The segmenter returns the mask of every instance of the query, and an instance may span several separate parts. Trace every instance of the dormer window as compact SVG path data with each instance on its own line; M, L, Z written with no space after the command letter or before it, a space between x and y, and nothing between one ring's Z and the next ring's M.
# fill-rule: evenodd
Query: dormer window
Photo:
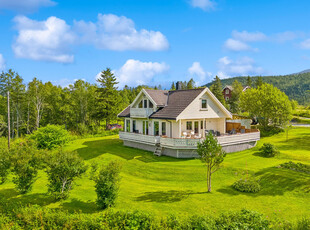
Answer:
M138 105L138 108L143 108L143 101L141 100Z
M201 102L201 109L207 109L207 100L206 99L202 99Z

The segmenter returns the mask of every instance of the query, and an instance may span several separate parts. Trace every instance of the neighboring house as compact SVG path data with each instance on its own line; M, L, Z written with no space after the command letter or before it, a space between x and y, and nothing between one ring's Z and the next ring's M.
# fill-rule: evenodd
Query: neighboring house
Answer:
M181 158L197 157L197 143L203 139L207 132L211 132L215 135L226 152L231 152L243 150L253 147L260 138L260 134L258 130L252 130L248 127L242 126L241 123L226 122L227 119L231 119L232 115L219 101L208 88L201 88L197 89L168 91L164 90L157 90L143 89L131 104L117 116L124 119L124 132L120 132L120 139L124 140L124 145L142 149L152 151L157 155L166 155Z
M233 89L234 88L230 85L226 85L223 89L223 94L225 101L227 101L231 98ZM242 91L244 92L245 91L251 87L249 86L245 86Z

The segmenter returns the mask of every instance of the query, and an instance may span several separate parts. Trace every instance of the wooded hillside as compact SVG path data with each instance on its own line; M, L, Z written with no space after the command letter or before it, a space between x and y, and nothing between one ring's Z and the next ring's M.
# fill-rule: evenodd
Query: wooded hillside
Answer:
M282 91L292 99L296 100L300 104L306 104L310 102L310 73L304 73L302 74L298 74L279 76L263 76L262 78L264 82L271 84L278 88ZM233 77L235 78L223 79L222 80L222 84L223 86L228 85L232 85L233 81L237 80L243 84L245 87L246 83L247 77ZM255 82L258 77L251 77L253 83L256 83ZM209 83L205 86L209 87L213 84Z

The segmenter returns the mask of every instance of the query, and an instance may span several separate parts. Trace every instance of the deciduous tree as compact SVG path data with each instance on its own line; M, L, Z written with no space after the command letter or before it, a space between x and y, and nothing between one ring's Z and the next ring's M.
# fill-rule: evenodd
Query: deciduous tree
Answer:
M250 113L251 117L256 117L261 125L265 128L269 125L282 126L286 124L291 118L292 110L292 106L290 101L288 97L282 92L277 88L269 84L265 83L257 88L249 89L242 94L240 98L240 105L242 109Z
M224 160L225 155L226 157L226 153L223 151L221 146L211 132L206 136L205 140L197 145L197 152L200 156L200 160L204 163L207 168L207 178L208 192L211 192L211 178L212 174L218 170L220 166L220 165Z

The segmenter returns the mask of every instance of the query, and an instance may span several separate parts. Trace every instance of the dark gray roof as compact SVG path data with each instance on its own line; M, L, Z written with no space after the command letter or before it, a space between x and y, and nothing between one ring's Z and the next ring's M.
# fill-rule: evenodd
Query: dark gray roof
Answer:
M165 106L167 104L167 100L169 91L165 90L158 90L144 89L155 102L158 106Z
M167 106L164 107L160 109L156 112L151 115L150 118L165 119L176 119L179 114L200 94L205 88L198 88L200 89L182 90L168 91L168 97Z
M121 112L118 116L119 117L130 117L130 106L129 106Z

